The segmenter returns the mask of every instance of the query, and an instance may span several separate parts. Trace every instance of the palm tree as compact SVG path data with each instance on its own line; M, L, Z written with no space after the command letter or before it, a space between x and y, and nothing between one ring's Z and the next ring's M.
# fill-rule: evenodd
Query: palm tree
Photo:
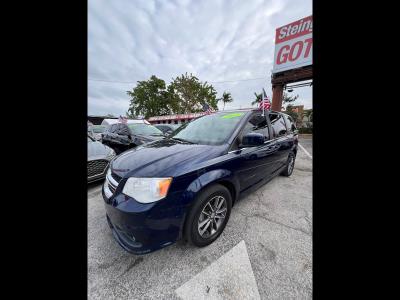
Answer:
M262 99L262 94L260 93L261 94L254 93L254 94L256 97L257 98L253 101L251 103L252 107L254 104L260 103Z
M225 92L224 90L222 97L217 100L219 101L220 99L223 103L224 104L223 109L224 110L226 102L227 103L229 103L233 102L233 99L230 92Z

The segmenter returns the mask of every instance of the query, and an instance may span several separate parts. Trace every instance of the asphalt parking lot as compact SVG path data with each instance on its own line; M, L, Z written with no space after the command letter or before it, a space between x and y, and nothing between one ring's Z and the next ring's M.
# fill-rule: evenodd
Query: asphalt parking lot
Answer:
M237 202L233 209L228 223L222 235L212 244L203 248L196 248L182 241L160 250L146 255L136 256L125 252L114 240L106 221L103 200L101 194L101 182L88 185L88 299L193 299L294 299L312 299L312 136L302 136L293 174L290 178L278 176L255 192Z

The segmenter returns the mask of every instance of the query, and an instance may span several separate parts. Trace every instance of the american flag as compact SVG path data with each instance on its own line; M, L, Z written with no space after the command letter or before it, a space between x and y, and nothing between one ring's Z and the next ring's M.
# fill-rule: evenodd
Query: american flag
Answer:
M120 115L119 119L117 120L121 123L122 123L126 124L127 122L127 118Z
M203 111L207 113L207 114L211 114L213 112L210 106L206 103L204 103L203 106Z
M271 103L264 89L263 88L263 92L262 99L259 104L259 109L268 110L272 109L271 108Z

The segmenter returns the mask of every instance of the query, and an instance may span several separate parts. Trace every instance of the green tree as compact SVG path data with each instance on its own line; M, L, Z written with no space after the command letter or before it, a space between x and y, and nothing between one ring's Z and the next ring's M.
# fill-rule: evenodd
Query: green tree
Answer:
M230 92L225 92L224 90L222 97L216 100L224 102L223 103L223 111L225 107L226 102L227 103L229 103L233 102L233 99Z
M261 102L262 98L262 93L259 94L255 93L254 94L256 98L255 100L251 102L252 107L254 104L257 104Z
M197 77L186 73L175 78L170 84L167 89L167 97L170 104L173 109L174 113L185 114L183 113L199 112L203 110L203 106L206 102L213 110L219 110L217 105L218 101L216 97L217 93L214 87L206 82L202 83Z
M166 89L166 85L164 80L158 78L153 74L148 81L139 81L136 87L131 91L127 91L127 94L131 97L130 101L130 105L127 114L128 117L135 117L139 115L143 116L147 118L151 116L163 115L167 115L171 113L173 106L170 102L170 98Z
M293 110L293 105L291 103L298 99L299 95L291 96L288 94L284 92L283 94L283 98L282 103L285 104L290 103L286 106L286 109L285 113L291 116L295 122L296 124L300 116L294 111Z
M304 112L307 117L310 123L311 121L312 123L313 117L313 109L307 109L309 110L305 110Z
M288 104L286 108L286 109L285 113L289 115L293 118L293 119L296 124L299 117L299 115L293 110L293 106L292 104Z

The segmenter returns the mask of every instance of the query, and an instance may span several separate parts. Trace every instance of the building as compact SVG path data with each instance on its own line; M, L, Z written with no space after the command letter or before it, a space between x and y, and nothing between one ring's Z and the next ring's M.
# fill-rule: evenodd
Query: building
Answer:
M199 113L179 114L170 115L162 116L156 116L148 118L148 121L152 124L183 124L183 123L191 121L193 119L197 118L206 114L205 112L199 112Z

